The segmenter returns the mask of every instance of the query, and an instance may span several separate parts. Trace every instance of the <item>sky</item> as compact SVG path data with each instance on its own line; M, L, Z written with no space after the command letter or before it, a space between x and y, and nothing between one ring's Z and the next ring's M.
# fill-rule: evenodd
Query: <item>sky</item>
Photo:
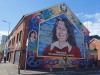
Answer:
M99 35L100 37L100 0L0 0L0 39L1 41L1 36L4 35L8 35L9 28L10 26L10 33L14 27L15 27L22 17L24 15L34 12L41 10L45 8L47 8L54 5L59 4L63 2L67 3L66 4L71 10L78 18L86 27L90 32L90 36L93 35Z

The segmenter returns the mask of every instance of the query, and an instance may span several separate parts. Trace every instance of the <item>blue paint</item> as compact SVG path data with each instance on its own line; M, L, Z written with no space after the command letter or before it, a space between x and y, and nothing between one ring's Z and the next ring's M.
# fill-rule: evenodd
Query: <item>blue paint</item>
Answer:
M53 13L53 10L48 9L43 11L42 12L43 18L46 20L50 18Z
M71 60L70 64L71 63L73 65L78 65L76 64L84 65L88 64L86 65L90 64L90 60Z
M34 60L35 57L34 56L30 56L26 61L26 64L29 65L29 66L34 68L35 67L43 66L44 65L48 65L53 66L57 64L59 64L59 60L58 59L52 60L48 59L50 58L46 59L42 60L43 59L39 59L35 61Z

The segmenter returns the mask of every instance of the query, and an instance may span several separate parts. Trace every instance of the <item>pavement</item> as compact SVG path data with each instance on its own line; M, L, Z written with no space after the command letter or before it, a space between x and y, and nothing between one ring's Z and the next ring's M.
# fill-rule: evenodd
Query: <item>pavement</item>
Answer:
M20 74L18 74L18 65L14 64L11 63L7 61L6 63L2 63L4 62L0 63L0 75L36 75L43 74L47 74L48 72L34 71L24 70L20 70Z
M6 63L2 63L4 62L0 63L0 75L100 75L100 69L94 68L96 69L91 68L85 69L78 69L78 70L74 68L75 69L67 69L65 72L62 68L62 70L54 70L53 68L53 72L47 71L43 70L45 71L40 70L42 71L38 70L39 71L34 70L36 71L24 70L20 70L20 74L18 74L18 66L15 64L13 64L7 61Z

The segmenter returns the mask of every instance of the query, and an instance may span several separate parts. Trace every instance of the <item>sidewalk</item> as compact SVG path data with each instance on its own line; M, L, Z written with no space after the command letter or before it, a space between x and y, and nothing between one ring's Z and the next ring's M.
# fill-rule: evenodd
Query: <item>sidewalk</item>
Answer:
M95 75L95 73L99 73L99 75L100 75L100 68L94 68L96 69L90 68L85 69L83 68L79 68L78 70L74 68L65 69L67 70L65 72L62 68L62 70L58 69L60 70L54 69L53 68L53 72L51 72L44 70L47 72L41 71L43 70L39 71L35 71L25 70L20 70L20 74L18 74L18 66L9 62L5 62L7 63L0 63L0 75L72 75L70 74L74 75L78 75L76 74L78 73L82 75L86 74L85 75L88 73L89 73L93 74L94 73ZM83 74L83 73L84 73L85 74ZM96 74L96 75L97 75L98 74ZM92 72L93 72L93 73L92 73Z
M20 74L18 74L18 66L7 61L6 63L2 63L4 62L0 63L0 75L34 75L43 74L47 74L49 72L45 72L35 71L30 71L26 70L28 71L24 70L20 70Z

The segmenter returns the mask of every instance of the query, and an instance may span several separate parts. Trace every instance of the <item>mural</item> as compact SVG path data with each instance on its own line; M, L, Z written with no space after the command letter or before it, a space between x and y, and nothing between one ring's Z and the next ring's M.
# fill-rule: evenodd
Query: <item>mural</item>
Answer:
M41 59L35 60L34 56L30 56L27 61L27 65L32 68L34 69L39 68L42 66L45 66L45 64L47 69L49 65L49 67L53 66L51 67L55 66L56 68L56 66L60 65L61 69L62 67L63 69L64 65L67 65L67 67L73 67L74 65L74 67L78 65L80 67L85 67L87 64L89 66L91 61L89 60L75 60L69 59L68 58L67 63L65 59L59 59L61 60L57 59L52 60L49 58ZM57 68L58 68L59 67L57 67ZM29 69L29 68L28 67L28 69Z
M82 25L78 19L76 17L64 3L62 3L60 4L47 9L34 13L30 15L29 14L28 29L27 41L26 62L26 69L47 68L53 67L54 68L62 68L67 62L69 68L70 67L74 67L78 65L76 64L80 64L81 66L85 66L85 65L90 63L90 60L85 60L85 56L86 52L85 43L88 42L83 40L85 39L87 40L83 32L81 31L83 30ZM66 59L67 58L69 59Z
M84 45L83 47L84 42L83 37L80 33L75 27L74 25L70 23L66 16L63 14L60 15L47 21L40 24L39 31L39 39L38 52L38 56L65 56L72 57L81 58L83 57L84 59ZM76 39L74 38L78 38L78 40Z

